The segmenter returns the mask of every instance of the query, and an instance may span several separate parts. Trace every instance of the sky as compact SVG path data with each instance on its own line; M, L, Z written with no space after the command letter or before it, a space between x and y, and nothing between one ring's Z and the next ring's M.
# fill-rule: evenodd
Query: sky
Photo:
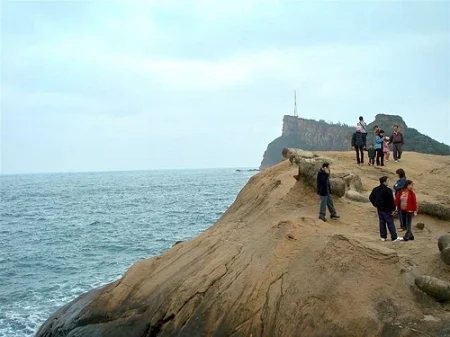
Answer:
M298 113L302 117L355 125L360 114L370 123L378 113L402 115L407 124L441 142L450 144L450 2L416 1L342 1L316 2L289 0L145 1L1 1L1 174L29 173L231 167L258 167L268 143L281 135L283 114L293 114L293 91L297 90Z

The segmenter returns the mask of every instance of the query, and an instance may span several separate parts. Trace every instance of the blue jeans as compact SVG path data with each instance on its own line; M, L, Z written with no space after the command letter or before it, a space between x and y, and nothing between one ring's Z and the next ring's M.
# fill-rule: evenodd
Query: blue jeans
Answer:
M332 197L329 193L327 196L320 196L320 214L319 212L320 217L325 217L326 215L326 210L327 206L330 213L331 216L333 216L337 215L337 213L334 207L334 205Z
M388 228L392 240L396 240L398 236L396 230L393 217L391 213L392 212L386 212L379 210L378 211L379 223L380 237L386 239L387 237L387 230Z

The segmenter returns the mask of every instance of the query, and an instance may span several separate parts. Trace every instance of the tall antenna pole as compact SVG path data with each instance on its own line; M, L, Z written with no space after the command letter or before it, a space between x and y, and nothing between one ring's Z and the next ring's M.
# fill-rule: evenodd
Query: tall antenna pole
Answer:
M297 105L296 98L296 91L294 91L294 117L298 117Z

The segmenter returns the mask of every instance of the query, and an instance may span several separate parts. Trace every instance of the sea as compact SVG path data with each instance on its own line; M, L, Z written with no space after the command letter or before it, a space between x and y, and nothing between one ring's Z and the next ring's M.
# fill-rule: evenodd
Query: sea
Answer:
M167 170L126 172L11 175L0 175L0 337L19 337L34 336L43 322L60 307L88 290L114 281L121 277L134 262L163 253L177 241L189 240L213 225L233 202L241 189L255 172L239 172L235 169L208 169L204 170Z

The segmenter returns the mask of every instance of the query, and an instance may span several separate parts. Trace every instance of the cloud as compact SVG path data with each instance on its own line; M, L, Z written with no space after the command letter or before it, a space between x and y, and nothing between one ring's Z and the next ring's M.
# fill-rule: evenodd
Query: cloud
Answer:
M8 4L2 40L2 146L6 154L8 172L35 167L39 171L70 169L123 168L126 161L128 169L172 165L172 159L164 154L162 147L186 149L186 160L175 163L181 167L193 166L188 157L199 159L194 149L207 147L234 154L228 161L218 154L207 161L197 162L198 166L244 165L251 166L258 162L267 144L280 134L282 114L292 113L292 90L297 89L299 112L302 117L338 121L350 123L362 113L367 116L383 111L403 114L407 123L437 137L447 132L443 124L427 126L427 118L422 112L428 105L438 119L448 115L449 70L448 21L443 25L435 10L412 10L396 4L320 4L292 1L242 2L182 1L163 1L97 2L80 3ZM86 162L82 165L70 157L73 153ZM33 166L34 159L39 161L39 155L46 161ZM139 152L152 160L141 159ZM60 151L59 145L71 151Z

